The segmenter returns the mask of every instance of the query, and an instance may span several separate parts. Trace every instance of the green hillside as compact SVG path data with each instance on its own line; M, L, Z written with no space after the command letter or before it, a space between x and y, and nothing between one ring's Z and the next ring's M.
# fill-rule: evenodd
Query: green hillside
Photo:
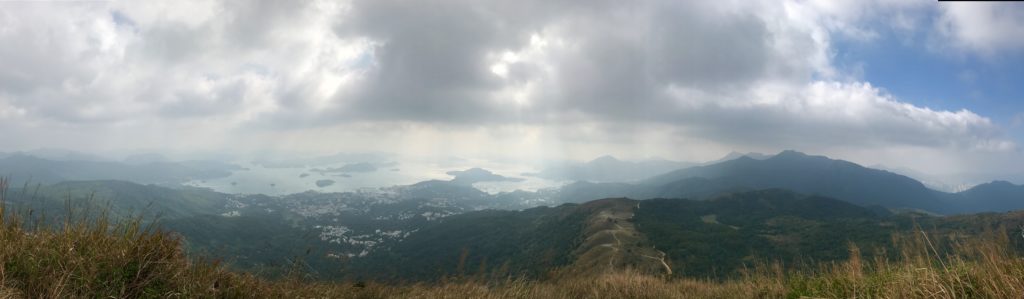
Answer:
M835 160L822 156L812 156L794 151L784 151L768 159L760 160L744 157L716 164L679 170L654 177L643 182L648 185L663 186L691 178L703 178L710 181L702 184L718 185L723 187L756 189L781 188L808 194L817 194L831 197L864 206L880 205L891 208L914 208L943 213L952 211L940 197L936 196L936 191L929 189L919 182L908 177L886 171L867 168L847 161ZM663 193L658 196L673 198L678 198L677 194ZM683 193L691 191L682 188Z
M141 216L147 219L173 219L220 212L228 201L231 195L215 192L205 189L186 187L171 188L153 185L144 185L125 181L103 180L101 181L74 181L62 182L49 185L23 185L8 191L8 204L15 208L31 209L39 213L48 213L56 218L62 215L68 206L78 209L104 210L116 217L123 218Z

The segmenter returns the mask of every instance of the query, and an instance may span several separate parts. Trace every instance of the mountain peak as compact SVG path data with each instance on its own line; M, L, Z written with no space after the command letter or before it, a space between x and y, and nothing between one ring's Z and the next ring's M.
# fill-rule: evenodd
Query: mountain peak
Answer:
M794 150L786 150L782 151L774 157L808 157L808 155L804 153Z
M739 152L735 151L732 151L728 153L728 154L721 158L715 161L726 161L744 157L745 155Z
M605 155L594 159L589 162L589 163L593 164L602 163L612 163L621 162L618 159L610 155Z
M741 155L737 157L726 161L726 162L731 161L756 161L756 159L746 155Z
M704 165L710 165L729 161L734 160L741 159L748 160L746 159L759 160L764 160L773 156L769 155L765 155L760 153L754 152L743 153L734 150L729 153L721 158L716 160L704 163Z
M849 168L866 168L853 162L840 159L835 159L827 156L819 155L813 155L794 150L785 150L766 160L771 160L777 163L807 163L823 165L831 165ZM886 171L881 172L892 173Z
M1011 182L1003 180L995 180L988 183L980 184L982 185L975 186L975 188L980 187L998 187L1002 188L1013 187L1018 187L1018 185L1014 184Z

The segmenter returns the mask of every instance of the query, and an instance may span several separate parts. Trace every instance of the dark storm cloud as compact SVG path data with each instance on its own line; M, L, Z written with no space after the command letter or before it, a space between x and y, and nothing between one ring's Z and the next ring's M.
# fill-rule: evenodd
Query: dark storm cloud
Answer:
M367 74L369 82L351 99L348 116L374 118L431 121L480 121L500 115L500 108L493 105L488 92L501 84L488 70L487 55L497 49L518 48L529 40L529 33L537 29L541 23L522 13L521 5L525 7L531 6L530 2L424 1L354 1L349 15L334 27L340 36L373 38L381 43L374 50L375 68Z
M495 55L528 47L532 36L548 34L571 43L568 49L554 49L543 60L510 65L513 80L523 81L540 74L539 68L552 67L557 70L544 86L546 96L539 96L531 112L540 116L552 109L583 112L594 117L642 117L652 112L665 112L659 100L661 90L670 85L713 90L741 89L764 76L807 77L814 71L802 61L807 55L797 60L771 48L771 33L759 17L748 12L710 12L698 4L687 5L668 1L650 1L617 6L609 4L580 7L557 2L451 1L398 2L388 1L355 1L349 15L335 26L338 35L366 37L381 41L374 51L375 66L368 75L368 81L356 96L339 100L351 102L349 117L433 121L476 122L508 120L509 109L492 93L507 83L490 72L490 65ZM816 45L806 39L799 42L812 52Z

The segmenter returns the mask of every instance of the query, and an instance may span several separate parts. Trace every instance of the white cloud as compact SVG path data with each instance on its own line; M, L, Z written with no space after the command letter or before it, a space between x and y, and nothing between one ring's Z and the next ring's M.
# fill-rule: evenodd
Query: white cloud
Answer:
M940 4L940 19L937 23L939 33L948 39L951 48L974 52L986 56L990 56L1006 52L1018 52L1024 49L1024 4L1019 3L995 2L950 2Z
M862 82L814 81L803 85L761 85L723 100L698 92L674 90L670 92L678 105L676 110L668 110L666 114L678 116L677 121L696 135L748 146L767 146L771 148L815 148L915 146L991 151L1004 151L1016 149L1016 145L990 120L967 110L955 111L939 111L902 102L867 83Z
M1024 127L1024 113L1016 113L1011 120L1011 127L1017 128L1020 127Z
M461 1L415 2L382 0L341 2L224 1L173 2L1 3L0 44L0 63L0 123L7 124L0 132L18 135L27 146L46 146L50 143L92 143L98 148L188 146L194 144L217 148L285 146L328 149L364 146L364 150L400 148L427 151L406 142L435 143L425 147L460 147L479 154L499 146L538 155L548 152L572 154L637 150L650 155L672 156L682 144L701 148L684 151L702 158L729 147L771 150L786 148L810 149L922 147L970 151L1011 151L1017 147L991 120L968 110L944 111L910 104L833 65L837 39L871 42L885 26L912 31L922 22L921 12L936 8L925 1L804 1L764 2L594 1L580 5L571 1ZM1021 34L1019 12L1002 12L990 5L962 8L942 5L942 32L961 49L985 53L1021 49L1024 38L1000 39Z

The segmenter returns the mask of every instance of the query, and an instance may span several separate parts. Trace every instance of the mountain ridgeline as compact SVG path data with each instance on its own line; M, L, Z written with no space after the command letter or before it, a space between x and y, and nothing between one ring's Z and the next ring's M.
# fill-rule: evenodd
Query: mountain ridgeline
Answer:
M884 171L866 168L850 162L830 159L822 156L810 156L794 151L784 151L771 158L760 160L744 157L712 165L690 168L671 172L645 180L644 184L651 185L671 186L685 184L694 179L701 180L701 184L737 188L761 189L768 188L782 188L804 193L825 195L864 206L880 205L890 208L916 208L940 213L951 212L948 206L936 192L929 189L919 182L908 177Z
M175 162L153 161L141 161L134 163L99 160L86 160L84 156L66 160L46 159L31 155L20 153L0 157L0 176L10 177L12 186L27 184L50 184L66 181L91 180L121 180L147 184L177 185L192 180L200 180L220 178L230 176L232 172L245 170L241 166L226 163L207 161L189 161Z
M661 198L706 198L725 193L775 188L791 190L802 193L827 196L865 207L879 206L891 209L904 209L925 211L940 214L951 214L985 212L998 212L1024 209L1024 187L1005 182L983 184L959 193L948 193L930 189L917 180L898 174L882 170L867 168L851 162L809 155L794 151L784 151L773 157L756 159L745 156L719 163L676 170L649 178L633 184L623 183L594 183L580 182L561 188L562 198L570 202L581 201L602 197Z
M603 156L585 163L566 162L549 165L537 173L528 173L527 175L556 180L600 182L629 182L639 180L670 171L696 165L691 163L663 160L651 160L635 162L623 161L611 156Z
M718 161L699 166L669 161L625 162L606 156L584 164L571 164L565 167L548 169L537 175L572 179L576 181L560 187L530 192L510 192L492 195L473 190L464 190L480 200L493 197L504 202L519 201L518 208L565 203L579 203L600 198L623 197L638 199L661 198L682 198L705 199L726 193L776 188L831 197L862 206L880 206L891 209L917 210L940 214L1012 211L1024 208L1024 187L1003 181L982 184L958 193L948 193L930 189L915 179L888 171L864 167L851 162L804 154L796 151L784 151L773 156L733 153ZM234 165L211 162L155 162L139 164L72 160L66 161L49 160L25 155L13 155L0 159L0 173L36 183L50 184L72 180L120 180L169 186L192 179L222 177L241 169ZM449 172L456 178L450 181L424 182L433 186L424 190L451 188L455 185L472 188L476 182L503 181L517 182L523 179L498 175L483 169Z
M425 281L464 276L499 278L511 275L535 278L590 275L632 269L651 275L723 278L738 275L740 270L760 262L777 261L792 268L848 259L852 245L884 259L893 245L893 235L924 227L941 232L990 230L997 227L1020 227L1024 222L1022 212L1002 212L1024 209L1024 187L1000 180L957 193L938 192L909 177L844 161L786 151L770 157L739 157L721 162L675 170L634 182L576 182L557 188L489 194L473 187L474 182L519 180L478 169L454 173L456 179L338 193L308 192L278 196L227 194L194 187L172 187L111 180L64 182L37 187L12 188L6 198L9 212L26 211L58 220L61 209L72 206L85 210L107 210L114 217L140 215L183 237L187 250L193 254L223 259L234 268L274 276L300 265L317 277L388 281ZM1016 249L1024 248L1015 238Z

